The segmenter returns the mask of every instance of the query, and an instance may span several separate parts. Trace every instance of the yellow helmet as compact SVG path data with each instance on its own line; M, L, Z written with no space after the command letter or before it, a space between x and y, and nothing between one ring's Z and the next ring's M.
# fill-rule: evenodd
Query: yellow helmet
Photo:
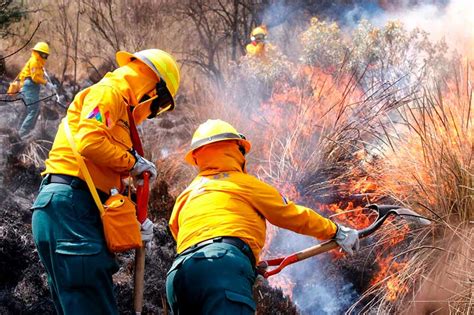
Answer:
M117 52L116 57L117 62L120 67L127 64L135 59L139 60L145 64L156 74L158 78L162 79L166 82L166 86L173 97L174 98L179 88L180 80L180 74L178 66L173 57L168 53L159 49L146 49L133 54L123 51Z
M38 42L33 48L32 50L44 53L49 55L50 54L49 45L45 42Z
M192 165L196 165L195 159L193 157L193 152L197 149L211 143L219 142L220 141L237 140L244 150L246 155L250 151L251 147L251 143L231 125L228 123L219 119L209 119L204 123L199 126L195 132L192 139L190 149L187 153L185 157L186 162Z
M252 41L257 40L264 40L268 34L267 27L264 25L260 25L252 30L251 35L251 39Z

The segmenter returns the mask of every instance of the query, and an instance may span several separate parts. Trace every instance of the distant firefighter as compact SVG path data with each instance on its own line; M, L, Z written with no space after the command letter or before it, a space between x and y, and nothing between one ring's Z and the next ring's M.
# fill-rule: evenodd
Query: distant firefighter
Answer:
M25 101L26 107L26 115L20 127L19 134L22 137L26 136L34 127L39 114L40 108L39 99L40 87L43 85L50 89L55 89L54 85L48 81L45 75L44 67L50 53L49 45L45 42L38 42L33 48L31 57L22 69L18 77L22 85L21 92Z
M268 31L266 26L264 25L260 25L252 30L250 38L251 42L246 46L246 50L248 55L257 56L262 56L265 54L265 50L266 38L268 34Z

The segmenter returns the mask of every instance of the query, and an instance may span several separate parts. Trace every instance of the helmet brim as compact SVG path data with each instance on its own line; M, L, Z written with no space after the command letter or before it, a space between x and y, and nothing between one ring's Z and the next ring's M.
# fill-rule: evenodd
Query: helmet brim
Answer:
M32 49L32 51L35 51L39 53L43 53L49 56L51 54L48 52L43 50L37 49Z
M121 67L131 62L131 61L136 59L141 61L143 63L148 66L147 63L140 58L131 53L124 51L120 51L116 53L116 61L119 67ZM153 69L151 69L155 74L158 81L161 80L160 75Z
M211 141L204 144L200 146L188 151L185 156L185 161L189 164L195 166L197 166L196 162L193 156L193 152L198 149L203 147L206 145L213 143L224 141L231 141L229 140L237 141L244 147L246 155L251 149L251 143L248 141L244 139L226 138L223 139L216 139L215 141Z

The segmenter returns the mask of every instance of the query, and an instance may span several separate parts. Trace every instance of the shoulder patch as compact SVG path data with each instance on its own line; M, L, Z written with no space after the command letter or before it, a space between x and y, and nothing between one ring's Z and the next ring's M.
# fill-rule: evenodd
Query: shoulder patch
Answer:
M94 119L100 122L103 122L103 118L101 112L100 114L99 106L97 106L87 115L87 119Z

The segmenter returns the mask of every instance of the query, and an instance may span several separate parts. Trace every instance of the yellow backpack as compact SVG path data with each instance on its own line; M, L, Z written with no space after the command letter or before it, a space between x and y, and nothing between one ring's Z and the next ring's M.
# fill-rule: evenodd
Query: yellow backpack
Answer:
M10 95L18 94L20 91L23 85L23 82L17 77L20 75L16 75L18 76L11 82L7 91L7 94Z

